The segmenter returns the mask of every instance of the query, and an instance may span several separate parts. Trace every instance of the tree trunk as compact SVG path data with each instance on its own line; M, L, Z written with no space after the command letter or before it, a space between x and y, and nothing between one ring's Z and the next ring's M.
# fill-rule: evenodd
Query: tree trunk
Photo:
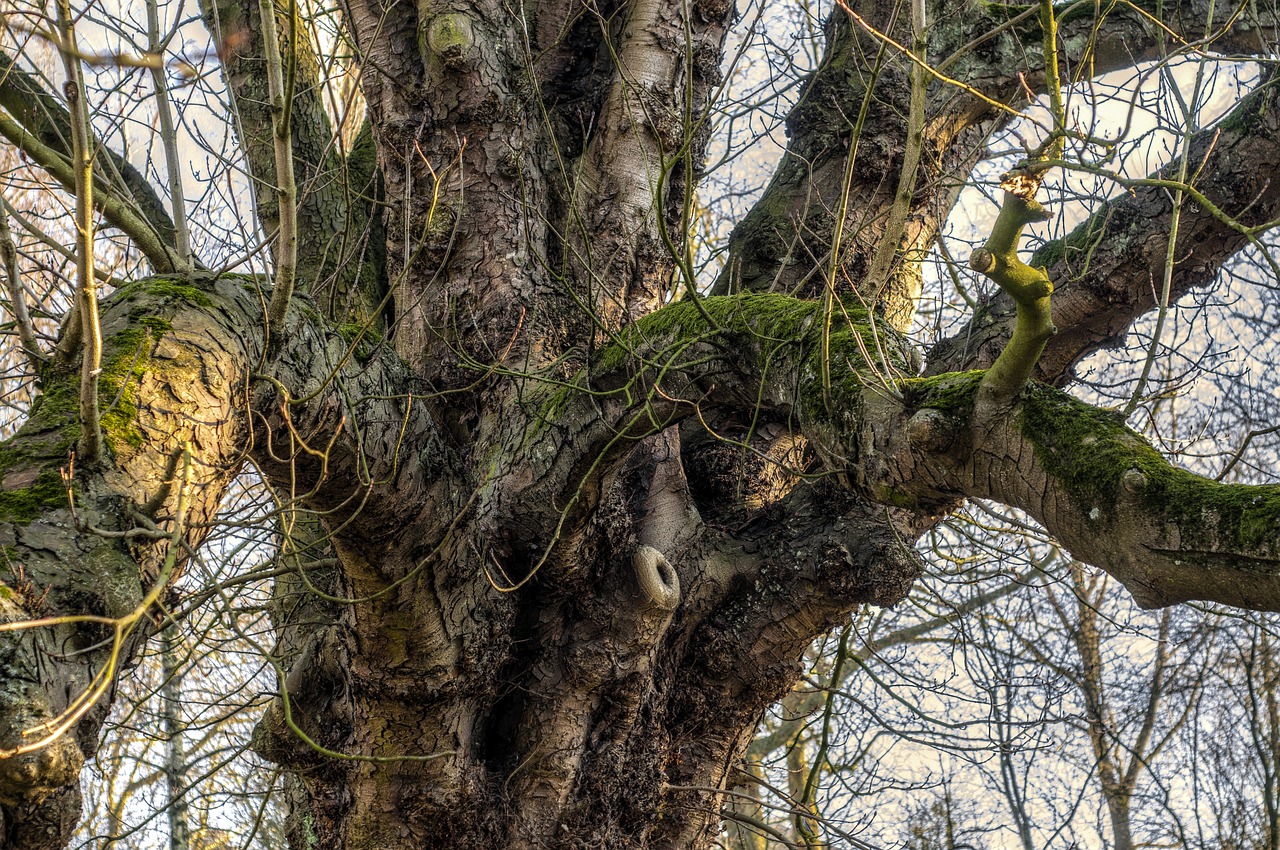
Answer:
M791 148L759 209L736 231L719 297L695 297L685 233L734 4L721 0L560 3L389 4L349 0L343 14L361 66L369 132L343 157L316 95L320 65L299 54L292 138L300 197L299 289L280 328L263 329L264 281L205 272L134 282L104 304L103 424L109 449L97 464L73 467L76 349L48 367L32 418L3 449L0 542L22 577L0 588L0 684L0 836L21 850L61 847L77 815L76 777L109 704L95 677L116 670L161 623L156 605L208 528L227 482L248 459L277 496L281 549L273 614L280 693L255 732L255 749L292 775L290 837L296 848L711 848L720 829L722 806L762 712L794 685L805 648L862 604L894 605L921 573L913 542L966 497L994 499L1026 510L1077 553L1114 573L1148 606L1204 597L1247 607L1280 608L1280 491L1219 484L1176 469L1114 418L1047 386L1029 387L997 411L980 410L980 372L916 379L921 356L902 335L918 293L921 261L1002 110L920 73L876 32L910 42L921 28L877 2L858 21L838 10L828 27L828 54L795 110ZM271 120L255 70L263 55L257 4L228 0L202 9L220 47L267 235L277 214ZM1024 69L1007 68L996 46L1037 42L1036 20L937 5L926 58L937 64L981 36L952 69L992 97L1014 100L1044 75L1034 48ZM1116 13L1101 47L1088 39L1094 20L1064 21L1062 50L1125 63L1155 50L1140 14ZM1112 329L1138 316L1137 298L1081 305L1080 314ZM1253 158L1275 151L1275 111L1253 102L1254 130ZM68 734L29 750L32 727L56 725L77 710ZM1249 195L1250 215L1273 216L1275 192ZM967 369L977 355L950 346L948 369ZM1090 334L1057 361L1067 364L1100 337ZM1205 263L1226 258L1206 242Z

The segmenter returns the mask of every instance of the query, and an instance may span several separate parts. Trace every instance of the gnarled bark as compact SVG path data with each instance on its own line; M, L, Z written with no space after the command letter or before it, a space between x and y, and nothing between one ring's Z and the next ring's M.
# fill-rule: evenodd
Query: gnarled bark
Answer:
M343 8L358 55L376 165L348 184L312 87L319 69L301 55L292 135L305 237L298 257L322 302L299 296L265 352L260 281L206 276L136 282L109 302L102 416L109 451L92 467L70 467L75 395L55 368L28 423L0 452L0 538L14 567L1 596L0 748L32 742L27 730L65 714L150 633L165 588L204 533L228 476L252 460L278 497L283 544L275 608L280 695L258 725L255 748L292 775L292 840L304 847L711 847L728 786L761 712L795 682L803 649L860 604L893 605L921 571L911 544L965 497L990 498L1027 510L1078 555L1112 572L1147 606L1201 597L1249 607L1280 608L1280 501L1275 488L1216 484L1176 468L1110 416L1044 386L1004 385L999 415L974 417L980 372L913 378L919 357L899 331L914 305L919 262L1001 110L933 81L842 10L829 22L829 52L795 111L792 146L762 204L734 238L723 289L780 289L660 304L683 260L678 234L706 141L703 125L733 4L660 0L584 7L542 0L518 16L507 3L407 5L353 0ZM99 699L49 745L0 760L0 809L6 841L20 848L59 847L75 818L74 780L107 702ZM929 55L968 85L1006 101L1022 96L1022 84L994 46L1019 44L1033 20L1001 21L939 8ZM206 17L247 29L223 54L269 232L273 167L254 69L262 51L246 4L209 7ZM1273 157L1267 127L1223 135L1209 155L1229 174ZM747 486L689 478L720 467L698 445L708 429L750 460ZM1123 38L1089 47L1097 62L1126 61L1155 49L1124 12ZM1083 59L1091 29L1083 4L1063 22L1063 55ZM880 2L861 19L893 37L921 31ZM1130 255L1094 252L1089 274L1127 274ZM919 161L916 179L892 180L911 144ZM1094 342L1050 344L1048 357L1072 357ZM377 228L371 186L383 185L385 232ZM1241 113L1268 122L1264 92ZM1097 310L1054 317L1066 329ZM1143 310L1140 297L1105 321Z

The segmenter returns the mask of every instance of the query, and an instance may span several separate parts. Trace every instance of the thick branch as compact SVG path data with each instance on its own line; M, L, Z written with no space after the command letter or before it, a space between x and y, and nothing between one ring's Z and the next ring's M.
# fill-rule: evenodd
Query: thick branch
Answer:
M783 422L812 422L816 430L843 428L846 405L857 403L866 379L877 384L910 367L911 349L892 329L870 324L866 313L851 303L841 304L827 347L835 374L829 394L823 388L821 303L778 295L750 294L680 301L642 319L597 357L589 371L581 374L571 386L533 386L527 427L509 434L509 456L521 459L512 475L494 480L487 499L497 522L523 536L531 546L547 546L546 529L572 527L575 516L585 516L599 496L598 484L637 441L690 417L719 410L741 412L747 421L768 416Z
M536 467L533 486L518 487L525 505L552 505L542 528L553 527L593 501L596 477L631 440L662 429L686 416L720 409L790 419L844 484L867 499L932 512L963 497L990 498L1029 512L1078 557L1106 569L1127 585L1141 604L1155 606L1196 598L1270 611L1280 606L1280 488L1219 484L1176 468L1110 415L1044 386L1034 384L1007 416L993 421L983 441L974 449L968 436L982 373L902 380L875 371L864 353L875 350L870 326L855 324L832 335L833 371L841 374L825 403L816 359L822 349L814 304L779 296L760 295L704 299L700 305L677 303L640 322L626 341L606 350L595 367L594 396L567 388L551 398L550 422L523 436L535 464L549 439L585 452L563 451ZM517 495L499 483L495 491L507 505Z
M720 57L733 5L715 0L683 4L660 0L643 0L627 6L627 20L616 53L617 64L591 135L579 160L573 185L567 188L571 209L564 225L571 263L585 291L600 293L594 306L603 322L616 327L619 315L630 321L656 308L668 291L672 269L677 267L688 288L693 288L692 261L685 243L694 174L700 171L710 135L706 110L720 78ZM597 39L608 38L606 28L596 29Z
M7 557L0 581L0 619L9 624L41 617L44 624L0 633L0 749L15 752L0 760L0 799L10 848L60 847L65 837L33 828L25 839L22 823L74 822L74 817L54 817L46 807L71 805L73 798L61 791L76 781L80 761L93 752L112 677L151 631L151 608L209 528L226 484L250 454L279 490L328 512L328 522L344 526L334 539L356 534L367 545L403 529L407 516L421 509L422 490L430 485L440 453L433 422L421 404L402 391L403 365L373 345L357 350L304 303L289 312L284 346L267 374L256 375L263 349L261 301L247 280L202 281L198 286L170 278L126 284L104 305L101 419L107 451L93 470L77 467L70 456L79 434L75 370L49 374L27 424L0 448L0 539Z
M95 195L95 200L107 221L131 238L157 271L168 272L180 268L178 255L172 247L158 238L154 229L122 200L109 192L101 195ZM66 187L74 193L76 182L75 171L69 160L36 140L7 116L0 114L0 134L22 150L35 162ZM94 187L99 182L95 178Z
M290 122L291 105L285 97L293 95L293 90L286 92L283 60L275 24L275 0L259 0L262 46L267 72L269 107L271 117L276 189L278 230L273 246L276 264L272 301L268 310L268 323L277 327L283 323L294 288L297 269L298 239L297 192L294 172ZM297 13L290 3L290 32L288 56L292 59L297 53Z
M706 541L698 564L687 567L696 579L698 596L683 605L683 623L699 623L682 645L673 692L686 722L672 729L674 750L679 753L668 773L670 783L690 789L676 794L677 804L699 814L664 820L661 846L690 847L716 827L724 796L709 789L724 788L751 741L740 730L753 729L763 711L782 696L803 672L798 660L815 638L848 618L849 613L861 604L891 605L901 600L921 573L923 564L908 542L917 533L909 511L890 511L843 492L830 479L800 484L772 512L737 535L716 534Z
M838 6L826 24L827 42L824 60L805 81L802 95L788 117L789 145L767 190L731 235L725 270L716 284L717 295L741 289L816 292L827 269L837 268L846 287L862 283L884 236L893 200L889 176L901 171L906 146L892 140L905 139L910 88L901 49L855 25ZM1033 8L1019 14L1002 5L977 7L934 3L930 9L929 50L925 60L952 83L931 76L923 145L938 154L924 158L910 215L894 247L898 253L889 284L880 294L880 308L900 327L908 326L920 283L919 264L946 218L987 137L1023 108L1028 88L1039 89L1045 84L1041 24ZM1083 80L1161 56L1161 38L1167 53L1205 36L1208 0L1191 0L1158 9L1171 31L1163 33L1151 22L1157 4L1127 4L1108 7L1100 20L1095 6L1078 2L1063 10L1059 20L1059 61L1066 75ZM1247 54L1267 53L1278 24L1274 10L1252 10L1235 18L1206 49ZM858 7L864 20L903 46L911 41L903 15L892 31L892 3L870 10ZM1216 28L1228 22L1229 12L1219 7Z
M1239 607L1273 611L1280 606L1280 485L1254 486L1220 483L1172 466L1148 443L1110 415L1044 386L1035 388L1019 410L1020 442L1011 445L1005 455L1033 453L1034 463L1025 465L1024 480L1035 482L1038 475L1044 474L1041 521L1078 557L1102 567L1124 583L1142 606L1157 607L1192 599L1214 601ZM995 497L999 499L1000 476L987 476Z
M1153 447L1114 416L1044 385L1032 384L1006 421L972 454L937 449L907 427L909 449L893 440L883 451L899 469L912 471L911 489L927 493L939 490L968 497L992 499L1027 511L1077 557L1103 569L1122 581L1142 606L1155 607L1196 599L1261 610L1280 609L1280 486L1222 484L1173 466ZM961 427L976 389L974 377L945 376L916 383L922 395L913 398L911 409L893 414L914 423L945 408L954 427Z

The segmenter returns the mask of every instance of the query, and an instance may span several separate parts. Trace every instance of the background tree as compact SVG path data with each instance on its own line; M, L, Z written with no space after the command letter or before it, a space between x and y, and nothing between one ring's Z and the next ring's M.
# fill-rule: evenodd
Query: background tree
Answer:
M230 252L201 237L186 216L167 88L184 68L166 60L183 19L157 7L133 29L92 9L12 7L0 95L0 133L70 193L74 300L26 303L23 269L7 264L13 323L39 394L0 457L0 539L11 569L0 597L0 829L14 848L62 847L79 813L78 775L109 706L113 682L166 620L255 581L273 580L273 649L234 618L227 625L273 664L281 688L253 735L256 749L291 777L289 840L310 847L708 847L717 837L725 794L763 710L792 687L809 644L862 605L899 602L924 569L913 544L969 497L1022 508L1078 558L1108 570L1146 607L1199 599L1264 610L1280 608L1280 492L1272 485L1225 484L1175 467L1113 414L1062 392L1076 364L1154 310L1158 343L1169 306L1261 236L1278 214L1275 87L1266 78L1219 123L1200 128L1186 110L1179 155L1149 179L1113 169L1111 144L1081 131L1062 86L1145 60L1269 53L1274 20L1259 10L1193 2L1154 8L873 3L829 10L822 53L787 116L788 148L762 197L732 230L719 276L699 275L690 236L734 7L728 2L346 3L336 10L234 0L201 7L254 196L255 221ZM1049 116L1003 179L1001 213L971 263L1002 290L922 360L908 333L923 284L922 264L987 144L1041 90ZM250 574L208 581L185 603L174 582L194 572L226 489L247 462L269 485L278 559ZM1036 195L1049 168L1084 169L1129 190L1024 264L1017 251L1023 227L1046 217ZM95 66L154 93L168 203L115 146L119 125L92 84ZM108 266L100 227L123 233L136 253ZM1152 385L1147 367L1122 412L1138 411ZM267 274L231 273L268 247ZM810 830L809 792L802 787L795 830ZM37 62L60 54L63 71L42 80Z

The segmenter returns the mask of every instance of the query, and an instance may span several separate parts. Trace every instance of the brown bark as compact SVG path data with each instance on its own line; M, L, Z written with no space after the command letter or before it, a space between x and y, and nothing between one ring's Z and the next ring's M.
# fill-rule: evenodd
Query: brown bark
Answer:
M267 358L259 280L143 280L111 300L103 314L115 391L102 393L109 452L93 467L69 469L64 372L50 370L30 422L4 447L0 539L16 569L0 600L4 622L59 615L99 617L0 632L0 747L11 748L88 692L120 626L124 661L155 626L151 604L204 534L227 479L249 459L278 496L282 551L274 609L281 692L254 735L258 751L293 775L291 837L298 847L712 847L729 785L762 711L794 683L804 649L861 604L893 605L921 572L912 542L965 497L990 498L1027 510L1077 554L1116 574L1147 605L1204 597L1250 607L1280 609L1277 488L1229 487L1182 473L1108 416L1044 386L1029 389L977 429L971 420L976 375L913 380L918 355L899 332L914 304L918 254L933 239L998 112L930 83L917 185L892 180L904 157L908 64L839 11L829 25L830 55L810 81L792 122L793 146L756 217L736 236L723 288L823 294L823 270L844 299L753 293L660 305L686 257L662 243L678 240L706 141L705 123L732 3L653 0L585 7L540 0L523 20L505 3L407 5L351 0L344 10L360 66L377 171L335 155L326 118L308 92L317 69L302 55L292 138L301 187L299 266L312 269L314 297L298 294ZM109 700L103 699L49 747L0 761L0 834L15 848L60 847L75 817L75 779ZM221 42L269 232L273 165L257 79L254 17L229 2L215 16L248 32ZM987 45L957 59L966 83L1007 99L1022 87ZM937 61L998 23L954 10L939 15ZM690 457L708 423L751 460L745 474L711 456ZM905 26L881 3L865 19L895 35ZM1272 155L1262 144L1240 150L1244 163ZM847 227L844 251L831 261L833 231ZM991 37L1019 44L1016 26ZM1125 53L1109 41L1096 60Z

